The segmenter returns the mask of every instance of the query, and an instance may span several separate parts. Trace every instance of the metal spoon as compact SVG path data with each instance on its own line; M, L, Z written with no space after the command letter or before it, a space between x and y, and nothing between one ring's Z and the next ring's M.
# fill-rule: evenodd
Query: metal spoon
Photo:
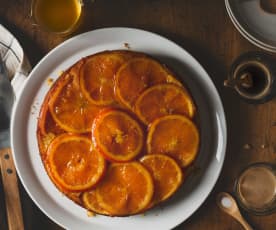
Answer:
M217 197L216 202L220 209L226 213L233 217L243 226L245 230L253 230L252 228L242 216L240 212L236 202L232 196L228 193L224 192L222 192L217 195Z

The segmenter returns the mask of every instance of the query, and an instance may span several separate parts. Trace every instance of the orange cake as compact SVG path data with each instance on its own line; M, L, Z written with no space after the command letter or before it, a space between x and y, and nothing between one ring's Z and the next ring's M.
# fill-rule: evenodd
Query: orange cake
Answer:
M83 58L62 73L49 90L43 101L38 120L37 137L41 158L49 177L58 189L69 198L86 209L95 213L110 216L128 216L144 212L167 200L174 195L185 180L187 168L191 166L198 154L200 139L198 128L194 120L196 113L196 107L188 90L176 77L170 69L155 59L146 54L129 51L117 50L102 52Z

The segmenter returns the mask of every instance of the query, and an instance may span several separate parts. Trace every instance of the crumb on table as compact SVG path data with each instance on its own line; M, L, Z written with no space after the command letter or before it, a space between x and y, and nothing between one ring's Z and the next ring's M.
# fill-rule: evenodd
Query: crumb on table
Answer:
M252 148L253 147L249 144L244 144L243 149L244 149L248 150Z

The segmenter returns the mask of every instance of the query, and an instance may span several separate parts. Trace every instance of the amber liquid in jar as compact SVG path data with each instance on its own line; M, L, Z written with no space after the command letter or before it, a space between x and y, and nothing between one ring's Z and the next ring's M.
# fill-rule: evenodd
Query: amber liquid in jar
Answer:
M276 191L276 177L272 169L263 165L257 165L248 168L241 174L237 182L236 189L237 194L240 201L244 207L250 210L259 214L264 214L268 211L276 207L275 199Z
M78 0L34 0L32 8L32 14L37 24L39 25L48 31L59 33L64 33L69 32L76 28L80 18L81 14L81 2Z

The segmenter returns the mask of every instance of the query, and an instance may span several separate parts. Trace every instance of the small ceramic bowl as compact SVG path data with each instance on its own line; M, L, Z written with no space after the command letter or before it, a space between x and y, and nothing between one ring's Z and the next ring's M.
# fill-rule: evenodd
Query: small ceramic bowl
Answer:
M230 69L228 79L224 81L225 86L232 88L242 99L250 103L263 103L271 99L275 95L276 89L276 85L275 80L276 70L275 65L272 65L275 61L273 57L265 53L259 52L249 52L242 55L235 60Z

